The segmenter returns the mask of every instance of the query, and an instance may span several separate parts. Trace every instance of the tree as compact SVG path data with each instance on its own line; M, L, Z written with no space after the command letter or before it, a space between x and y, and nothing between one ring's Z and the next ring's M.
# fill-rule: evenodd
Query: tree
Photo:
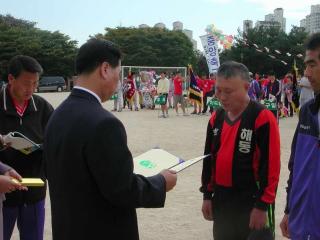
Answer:
M303 28L293 27L290 33L288 34L275 27L267 28L260 27L251 29L245 34L239 31L233 47L229 50L222 51L221 62L228 60L235 60L244 63L252 73L267 73L270 71L276 72L277 76L280 77L291 71L294 59L296 59L298 67L302 70L303 64L303 60L296 55L303 53L304 51L302 43L307 39L307 34ZM256 44L261 52L257 51L257 47L253 44ZM276 53L275 50L281 51L281 54ZM282 61L287 62L286 66ZM291 56L286 55L290 52Z
M0 15L0 76L3 79L7 79L7 71L8 61L13 57L17 55L28 55L37 59L44 69L44 75L57 75L66 77L71 76L75 73L73 68L75 55L77 48L77 42L72 40L67 36L57 31L53 32L41 30L35 27L35 23L15 18L9 15L6 16Z
M94 36L97 38L102 38L116 43L120 48L124 55L124 58L122 62L123 65L146 66L165 66L169 67L178 66L186 66L190 64L194 65L196 62L196 58L191 41L180 31L171 31L166 29L152 28L139 29L137 28L130 28L118 27L114 29L110 28L105 28L106 32L103 34L98 34Z

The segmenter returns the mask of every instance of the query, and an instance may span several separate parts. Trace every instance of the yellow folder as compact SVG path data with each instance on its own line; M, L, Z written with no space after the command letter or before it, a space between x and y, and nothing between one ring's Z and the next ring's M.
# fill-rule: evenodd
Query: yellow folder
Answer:
M14 179L12 179L14 182L19 183L24 186L29 187L40 187L44 186L44 181L42 179L38 178L22 178L22 180L20 183L18 180Z

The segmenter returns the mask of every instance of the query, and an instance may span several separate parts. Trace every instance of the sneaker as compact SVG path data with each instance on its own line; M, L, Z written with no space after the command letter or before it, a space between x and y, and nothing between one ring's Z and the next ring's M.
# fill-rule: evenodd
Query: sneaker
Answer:
M139 111L139 109L137 108L135 108L135 111Z

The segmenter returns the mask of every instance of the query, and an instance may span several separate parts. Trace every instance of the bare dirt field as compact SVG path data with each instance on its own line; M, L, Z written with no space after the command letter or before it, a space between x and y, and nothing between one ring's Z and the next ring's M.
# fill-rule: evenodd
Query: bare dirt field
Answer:
M205 240L212 239L212 223L204 220L201 213L202 196L199 191L202 164L200 162L178 174L178 181L177 185L173 191L168 193L165 208L161 209L138 209L138 215L140 238L142 240L163 240L167 239L178 240ZM185 160L202 155L205 141L205 134L209 116L177 116L172 109L169 113L170 117L165 119L158 117L158 110L141 110L137 112L126 109L124 111L114 114L124 123L128 137L128 144L134 157L148 150L157 146ZM276 204L276 239L282 239L280 232L279 224L282 217L285 204L285 190L288 174L287 165L289 157L291 143L295 127L297 123L297 117L280 119L281 145L281 174ZM39 94L49 101L55 108L70 94L65 92L63 93L45 93ZM45 234L45 240L51 239L51 226L50 203L49 195L47 196ZM111 110L113 106L113 102L109 101L103 105L106 109ZM12 239L19 239L16 228ZM102 235L100 239L104 239Z

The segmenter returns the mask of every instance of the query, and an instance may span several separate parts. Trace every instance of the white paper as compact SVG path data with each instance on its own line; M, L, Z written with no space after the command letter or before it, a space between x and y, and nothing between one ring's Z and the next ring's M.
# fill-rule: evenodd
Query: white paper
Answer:
M199 157L188 160L183 162L178 165L171 168L169 169L176 171L177 173L181 171L198 162L206 157L212 155L210 154L206 155L204 155Z
M8 145L13 148L17 150L27 149L28 148L37 147L38 145L32 141L22 134L17 132L11 132L4 136L3 137L3 141L5 145Z
M183 160L179 159L179 157L173 155L161 149L152 149L138 156L133 159L134 163L134 171L136 174L140 174L147 177L155 175L162 171L164 169L168 169L178 164Z

